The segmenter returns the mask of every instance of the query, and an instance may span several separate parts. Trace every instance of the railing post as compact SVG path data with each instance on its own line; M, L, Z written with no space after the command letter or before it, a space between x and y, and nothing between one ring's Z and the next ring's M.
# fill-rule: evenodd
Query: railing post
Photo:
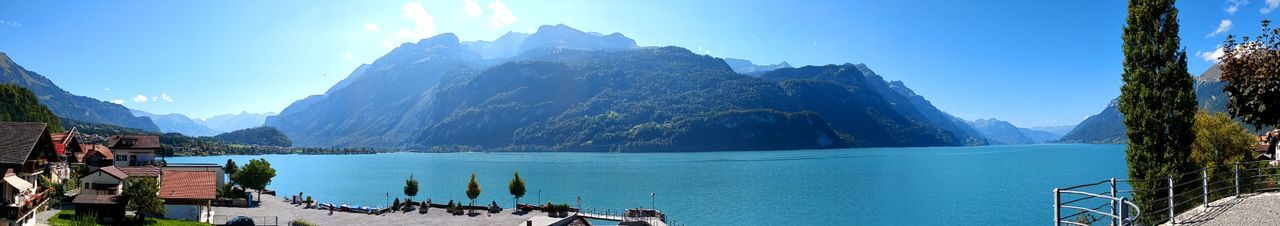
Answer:
M1113 198L1117 197L1116 180L1114 177L1110 179L1110 196ZM1111 208L1113 215L1119 215L1117 207L1117 201L1113 199L1110 200L1111 204ZM1116 225L1117 221L1118 220L1113 218L1111 223L1113 224L1111 225Z
M1120 218L1113 221L1118 222L1114 225L1122 226L1126 225L1126 221L1128 217L1128 205L1123 204L1127 199L1122 197L1119 201L1121 204L1117 214L1116 215Z
M1054 198L1053 210L1054 216L1053 225L1058 226L1060 222L1061 208L1060 209L1061 203L1060 196L1060 192L1059 188L1054 188L1053 191Z
M1239 174L1240 164L1241 163L1237 162L1234 165L1234 174L1235 180L1234 178L1235 196L1238 198L1240 194L1240 176Z
M1207 208L1209 203L1209 199L1208 182L1207 184L1208 177L1207 172L1207 168L1203 169L1202 170L1202 190L1203 206Z
M1174 181L1172 176L1167 177L1168 185L1168 200L1169 204L1168 208L1169 216L1169 220L1170 224L1176 224L1175 206Z

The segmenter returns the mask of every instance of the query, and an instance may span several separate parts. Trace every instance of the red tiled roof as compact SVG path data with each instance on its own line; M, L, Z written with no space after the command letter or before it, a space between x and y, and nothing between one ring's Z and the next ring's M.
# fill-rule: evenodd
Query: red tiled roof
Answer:
M112 152L106 146L99 144L95 144L93 145L86 147L88 148L83 148L87 154L84 156L87 156L94 153L98 153L104 157L104 159L114 159L114 156Z
M118 168L114 166L110 166L106 167L102 167L95 171L102 171L107 174L114 177L121 179L126 179L129 175Z
M65 155L66 151L66 145L63 143L59 142L55 142L54 144L55 148L55 153L60 156Z
M154 166L119 166L118 169L126 174L131 177L157 177L161 175L162 171L160 167Z
M216 198L216 181L217 177L216 172L208 171L188 171L164 170L160 190L160 198L165 199L196 199L211 200Z
M72 203L79 204L115 204L117 203L115 199L116 195L112 195L91 193L83 193L78 195L74 198Z

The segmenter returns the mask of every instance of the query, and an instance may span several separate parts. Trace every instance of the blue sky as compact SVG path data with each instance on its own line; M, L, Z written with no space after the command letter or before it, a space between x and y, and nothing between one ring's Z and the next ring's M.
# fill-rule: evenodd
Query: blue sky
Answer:
M277 112L295 100L324 91L360 64L370 62L400 43L449 32L465 40L491 40L508 31L533 32L539 25L564 24L583 30L603 33L622 32L644 46L679 46L713 56L749 59L761 64L787 61L796 66L864 62L889 80L901 80L942 109L967 119L996 117L1023 126L1072 124L1100 111L1119 92L1122 55L1120 37L1126 1L918 1L580 1L452 0L444 1L152 1L130 2L77 1L6 1L0 4L0 48L23 66L44 75L71 92L156 113L181 113L196 117L239 112ZM1197 75L1211 64L1199 56L1211 54L1226 34L1256 34L1260 19L1278 19L1274 10L1280 0L1231 1L1225 0L1180 1L1183 46L1188 51L1191 73Z

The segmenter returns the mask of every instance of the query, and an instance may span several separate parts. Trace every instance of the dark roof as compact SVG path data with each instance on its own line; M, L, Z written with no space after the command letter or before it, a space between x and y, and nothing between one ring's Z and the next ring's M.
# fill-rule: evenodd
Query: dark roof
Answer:
M88 193L82 193L78 195L73 199L73 203L78 204L114 204L118 203L115 200L116 195L100 194L90 192Z
M125 172L114 166L106 166L108 167L103 167L98 169L94 172L101 171L111 176L115 177L119 179L126 179L129 175Z
M83 156L89 156L95 154L95 153L104 157L104 159L114 159L114 155L109 148L100 144L94 144L88 146L84 149L86 154Z
M217 180L217 172L207 171L190 171L164 170L160 190L160 198L165 199L192 199L211 200L216 198Z
M159 136L155 135L118 135L110 137L107 146L112 149L160 149L161 147L159 140ZM128 146L127 142L121 142L131 140L133 140L133 144Z
M46 127L46 123L32 122L0 122L0 163L5 164L23 164L30 155L43 134Z
M121 166L119 167L115 167L122 171L126 174L131 177L156 177L160 176L162 171L160 167L156 166Z

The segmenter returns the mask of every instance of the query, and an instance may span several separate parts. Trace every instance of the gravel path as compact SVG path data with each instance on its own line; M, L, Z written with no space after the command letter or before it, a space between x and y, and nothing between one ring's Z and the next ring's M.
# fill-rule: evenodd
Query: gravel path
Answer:
M302 219L320 225L477 225L489 225L512 226L519 225L539 214L535 212L527 214L518 214L509 209L499 213L490 214L485 211L476 211L474 215L455 216L447 213L444 209L433 208L426 214L420 214L416 211L406 213L398 212L381 215L375 215L340 212L333 212L332 216L328 210L307 209L284 202L275 196L263 195L261 206L253 208L213 207L215 215L236 216L277 216L280 225L287 225L287 222L297 219ZM255 222L260 224L264 222Z
M1208 208L1200 207L1184 212L1177 217L1177 225L1213 226L1220 225L1242 226L1247 225L1265 225L1269 226L1280 225L1280 193L1273 192L1260 194L1242 195L1238 198L1231 197L1212 202Z

